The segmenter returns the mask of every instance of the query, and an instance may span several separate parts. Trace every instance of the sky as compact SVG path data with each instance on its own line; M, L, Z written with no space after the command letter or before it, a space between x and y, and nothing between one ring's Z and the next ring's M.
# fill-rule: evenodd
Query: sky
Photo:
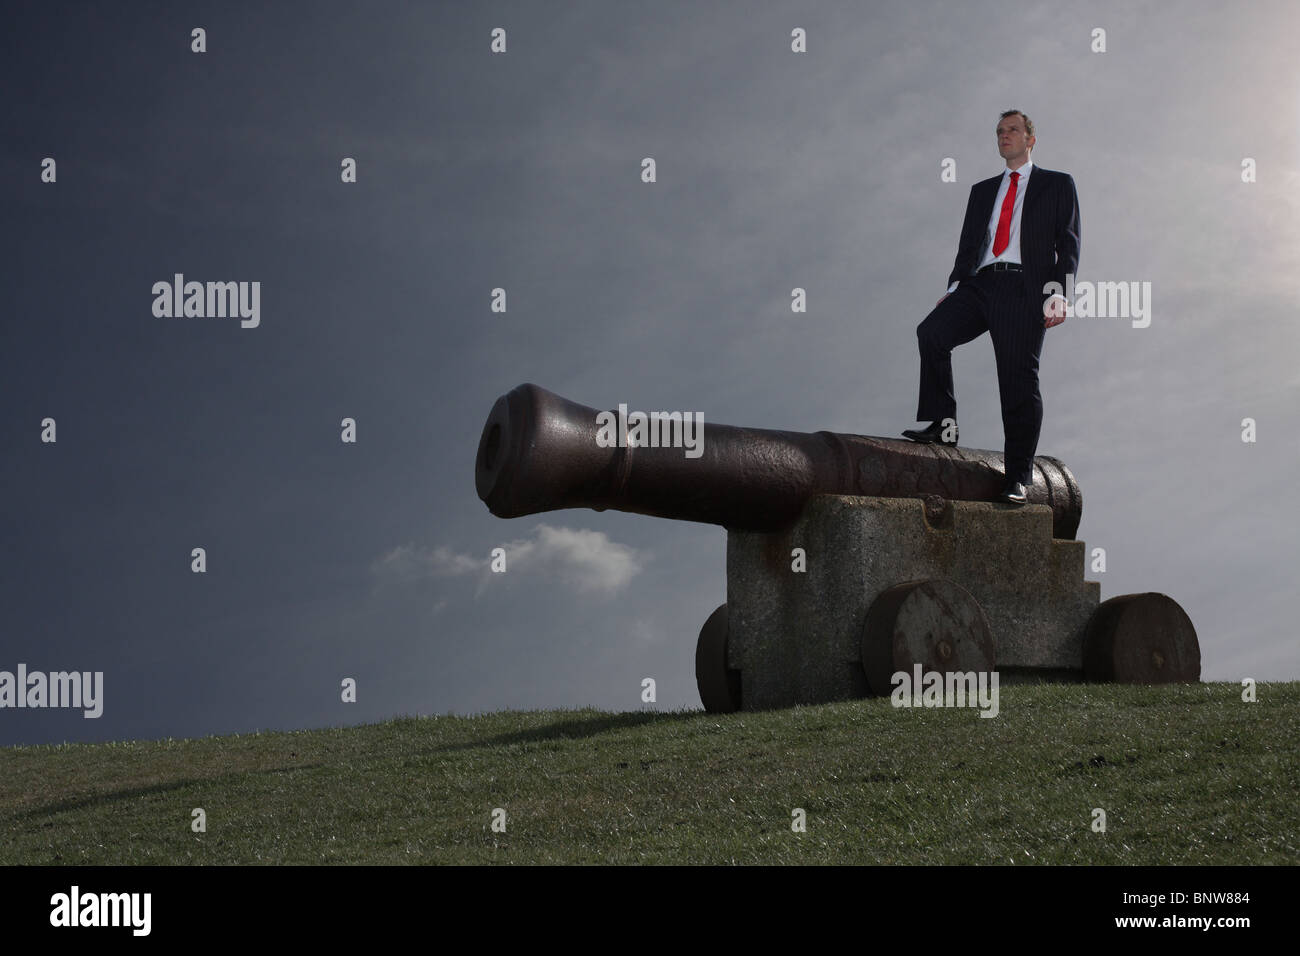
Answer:
M702 411L708 423L891 436L916 425L917 326L946 287L970 185L1003 169L992 133L1002 110L1021 109L1036 123L1035 165L1073 175L1081 213L1080 280L1150 283L1150 321L1075 316L1047 332L1039 372L1045 412L1038 452L1063 459L1084 490L1080 540L1106 551L1101 597L1157 590L1178 600L1197 628L1205 680L1300 680L1294 609L1300 430L1300 68L1293 63L1300 8L1288 2L967 3L553 2L543 3L11 4L0 44L0 203L0 502L0 670L103 672L101 716L70 709L0 709L0 745L161 738L349 725L402 716L545 708L698 708L693 652L700 625L726 597L725 530L714 526L576 509L502 521L474 493L473 462L484 421L496 397L528 381L590 407ZM993 349L986 334L953 352L962 445L1002 449ZM156 315L154 283L189 280L259 283L258 319ZM493 548L506 549L507 573L489 570ZM807 289L807 312L791 312L794 287ZM642 182L643 158L656 160L656 182ZM643 678L655 679L657 701L641 700Z

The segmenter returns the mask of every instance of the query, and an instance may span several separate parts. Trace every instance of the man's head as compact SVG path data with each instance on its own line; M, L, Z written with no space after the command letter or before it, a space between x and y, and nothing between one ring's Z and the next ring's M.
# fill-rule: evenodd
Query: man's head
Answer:
M1033 122L1020 110L1010 110L1001 114L1000 118L995 130L999 153L1006 162L1008 167L1018 167L1029 159L1030 151L1035 143Z

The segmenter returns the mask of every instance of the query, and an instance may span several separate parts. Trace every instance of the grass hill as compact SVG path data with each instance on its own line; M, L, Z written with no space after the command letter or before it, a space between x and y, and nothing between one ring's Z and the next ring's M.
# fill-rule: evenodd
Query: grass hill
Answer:
M1003 686L999 716L981 719L974 709L894 709L883 699L756 713L551 711L401 719L363 727L149 742L23 747L0 750L0 864L735 863L1293 864L1300 858L1300 684L1259 684L1257 703L1243 703L1237 684L1150 688L1107 685ZM206 832L192 831L193 809L206 813ZM806 832L792 831L796 808L806 815ZM1105 832L1094 831L1094 807L1105 811ZM505 810L505 832L492 828L495 809Z

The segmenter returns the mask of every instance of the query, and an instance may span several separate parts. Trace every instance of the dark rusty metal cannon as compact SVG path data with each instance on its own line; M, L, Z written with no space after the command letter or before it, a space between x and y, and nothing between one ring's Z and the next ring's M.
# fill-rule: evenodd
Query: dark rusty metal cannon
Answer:
M822 431L806 433L703 424L702 455L688 459L680 447L600 447L596 409L575 403L532 384L523 384L497 399L484 426L476 458L475 479L478 495L498 517L516 517L565 508L609 509L719 525L730 530L775 531L794 523L811 497L820 494L925 499L928 511L943 509L943 500L995 501L1003 482L1003 456L996 452ZM1041 455L1034 460L1033 483L1027 489L1028 503L1050 506L1055 538L1074 539L1081 518L1082 498L1078 484L1062 461Z

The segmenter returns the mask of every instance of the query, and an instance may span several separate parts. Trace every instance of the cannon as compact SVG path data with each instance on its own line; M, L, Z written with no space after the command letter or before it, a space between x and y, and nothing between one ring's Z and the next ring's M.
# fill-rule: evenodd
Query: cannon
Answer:
M477 493L496 517L510 518L566 508L611 509L660 517L716 524L729 530L776 531L793 523L814 494L929 499L932 512L945 500L994 501L1004 480L1001 453L830 432L804 433L704 424L700 458L687 458L680 447L601 447L597 442L597 411L527 383L497 399L485 423L476 457L475 478ZM1082 496L1072 473L1056 458L1038 456L1033 463L1033 484L1027 488L1027 503L1047 505L1052 511L1053 536L1072 540L1081 520Z
M529 383L497 398L483 428L475 461L475 490L494 516L510 518L567 508L608 509L719 525L728 531L728 600L709 616L696 641L696 677L702 701L709 712L765 708L887 694L890 675L914 666L941 672L998 671L1009 680L1092 680L1143 683L1197 681L1200 670L1199 646L1188 615L1165 594L1126 595L1100 604L1100 584L1083 580L1084 543L1075 539L1083 510L1079 485L1064 463L1047 455L1036 457L1024 507L996 501L1004 477L1001 453L826 431L803 433L700 423L693 455L674 442L647 443L624 413L583 406ZM685 433L665 427L659 436Z

